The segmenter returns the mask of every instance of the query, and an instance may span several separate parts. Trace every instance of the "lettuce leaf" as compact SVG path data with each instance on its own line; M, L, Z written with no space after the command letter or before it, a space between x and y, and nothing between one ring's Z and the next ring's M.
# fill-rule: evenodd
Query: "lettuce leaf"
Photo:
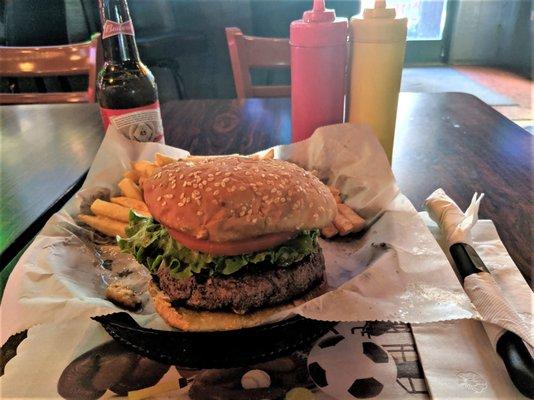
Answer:
M117 237L117 241L121 251L132 254L136 260L147 267L151 273L156 273L158 269L163 263L169 267L173 275L178 279L189 277L195 274L202 274L210 276L218 274L229 275L237 272L247 265L252 264L259 265L265 263L285 267L301 260L309 254L317 252L317 230L299 232L298 236L279 246L269 250L234 256L216 256L189 249L172 238L163 226L152 219L142 216L131 211L129 217L129 224L126 230L127 238Z

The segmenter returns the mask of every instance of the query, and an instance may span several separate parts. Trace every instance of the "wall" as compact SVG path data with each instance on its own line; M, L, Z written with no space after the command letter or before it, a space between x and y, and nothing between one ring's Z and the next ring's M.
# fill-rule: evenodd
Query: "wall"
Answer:
M531 28L532 30L530 0L459 0L456 14L453 18L453 26L449 54L449 63L454 64L492 66L499 66L525 74L530 74L531 60Z

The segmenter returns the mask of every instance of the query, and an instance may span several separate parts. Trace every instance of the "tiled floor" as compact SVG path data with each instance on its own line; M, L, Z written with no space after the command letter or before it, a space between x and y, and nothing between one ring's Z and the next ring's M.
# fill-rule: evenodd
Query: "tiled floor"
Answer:
M488 67L464 66L455 66L454 68L479 83L515 101L518 105L502 106L492 106L498 111L521 126L534 133L534 114L532 109L534 92L534 83L530 80L510 72Z

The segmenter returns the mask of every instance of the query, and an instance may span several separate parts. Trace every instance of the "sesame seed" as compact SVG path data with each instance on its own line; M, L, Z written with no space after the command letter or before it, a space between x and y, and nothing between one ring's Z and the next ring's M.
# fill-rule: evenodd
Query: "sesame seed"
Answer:
M162 199L161 195L160 197L159 195L156 200L159 201Z
M203 212L199 210L199 212L198 210L196 214L199 216L203 215Z
M168 203L165 201L164 201L160 204L163 206L164 206Z
M172 194L164 194L164 196L162 197L169 199L171 199L175 196Z
M215 190L213 193L213 195L217 195L221 192L219 190Z

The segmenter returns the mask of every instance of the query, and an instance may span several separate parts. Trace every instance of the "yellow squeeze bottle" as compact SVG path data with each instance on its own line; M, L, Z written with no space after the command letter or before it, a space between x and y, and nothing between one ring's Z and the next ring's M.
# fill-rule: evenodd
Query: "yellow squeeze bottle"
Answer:
M375 0L375 9L364 9L363 14L352 17L350 21L350 40L351 44L350 67L350 78L348 101L348 121L352 123L363 123L369 125L378 138L391 163L397 106L406 43L407 27L407 18L396 18L395 9L386 8L385 0Z

